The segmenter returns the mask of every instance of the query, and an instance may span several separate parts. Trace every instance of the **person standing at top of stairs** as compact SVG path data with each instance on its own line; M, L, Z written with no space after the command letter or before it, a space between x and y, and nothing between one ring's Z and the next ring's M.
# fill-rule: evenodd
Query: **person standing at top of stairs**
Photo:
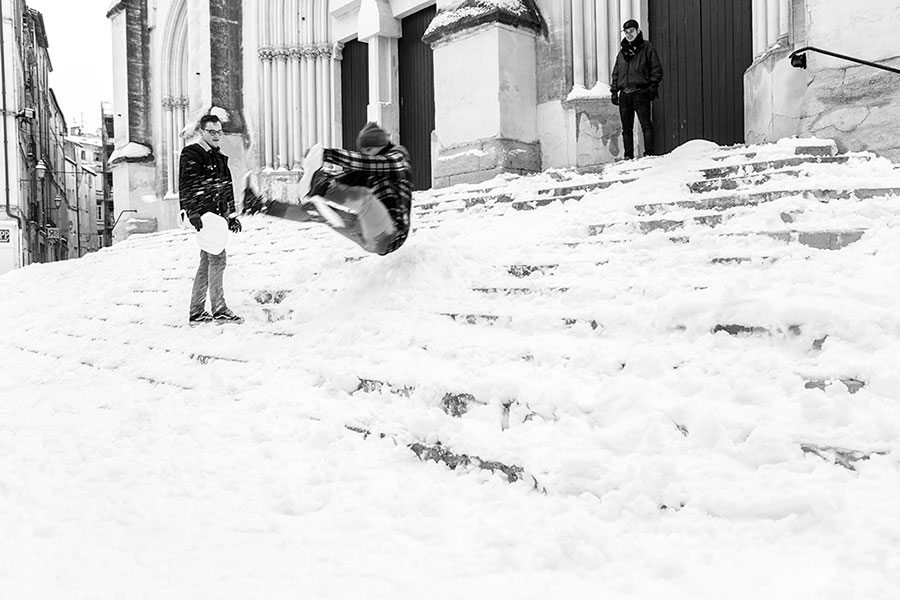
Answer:
M623 24L624 35L611 77L611 103L618 106L622 125L624 159L634 159L633 125L636 113L642 129L644 142L644 155L648 156L654 154L654 132L651 117L651 102L658 98L658 89L663 77L663 69L657 52L650 42L643 39L643 35L636 20L630 19Z

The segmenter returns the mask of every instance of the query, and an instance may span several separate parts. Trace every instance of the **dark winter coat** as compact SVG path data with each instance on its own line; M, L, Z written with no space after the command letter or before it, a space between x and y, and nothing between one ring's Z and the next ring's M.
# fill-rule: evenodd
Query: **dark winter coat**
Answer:
M207 211L226 217L235 213L235 204L231 173L228 164L228 158L217 149L212 149L203 142L187 145L181 152L179 178L180 207L190 215L201 215Z
M618 54L612 74L610 92L614 94L626 90L645 90L658 87L663 77L663 71L658 54L650 42L644 40L640 32L634 41L630 43L624 38L621 43L622 48Z

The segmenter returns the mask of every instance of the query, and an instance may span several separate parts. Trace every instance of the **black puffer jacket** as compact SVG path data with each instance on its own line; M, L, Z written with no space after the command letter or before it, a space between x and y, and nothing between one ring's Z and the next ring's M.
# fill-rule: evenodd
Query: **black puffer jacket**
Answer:
M618 54L612 74L610 92L614 94L627 89L634 89L641 90L658 87L663 77L663 71L658 54L650 42L644 40L640 32L634 42L630 43L625 39L621 40L622 49Z
M182 151L180 161L179 187L180 205L189 215L201 215L207 211L226 217L235 213L235 204L231 173L228 164L228 157L215 150L210 150L198 143L187 145Z

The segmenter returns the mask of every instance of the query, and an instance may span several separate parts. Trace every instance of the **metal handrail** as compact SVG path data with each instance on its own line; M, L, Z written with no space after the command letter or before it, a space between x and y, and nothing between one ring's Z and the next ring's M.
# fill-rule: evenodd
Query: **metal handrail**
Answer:
M124 213L131 212L137 213L138 211L134 209L123 209L119 214L114 223L113 228L114 229L116 228L115 227L118 223Z
M812 51L864 65L900 74L900 69L868 61L813 47L808 46L795 50L789 56L792 67L806 69L807 64L806 51Z

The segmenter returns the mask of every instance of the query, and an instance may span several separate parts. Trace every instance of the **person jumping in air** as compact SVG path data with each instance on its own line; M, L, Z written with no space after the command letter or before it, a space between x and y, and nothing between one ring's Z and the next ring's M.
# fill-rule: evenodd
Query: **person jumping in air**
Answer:
M369 252L385 255L396 250L406 241L410 227L412 185L410 156L403 146L391 143L389 136L377 123L369 122L360 131L356 140L359 151L323 147L317 144L308 151L303 164L304 172L300 182L299 204L272 200L264 201L254 194L245 193L244 212L248 214L263 212L270 216L308 222L315 218L306 209L311 208L334 229Z

